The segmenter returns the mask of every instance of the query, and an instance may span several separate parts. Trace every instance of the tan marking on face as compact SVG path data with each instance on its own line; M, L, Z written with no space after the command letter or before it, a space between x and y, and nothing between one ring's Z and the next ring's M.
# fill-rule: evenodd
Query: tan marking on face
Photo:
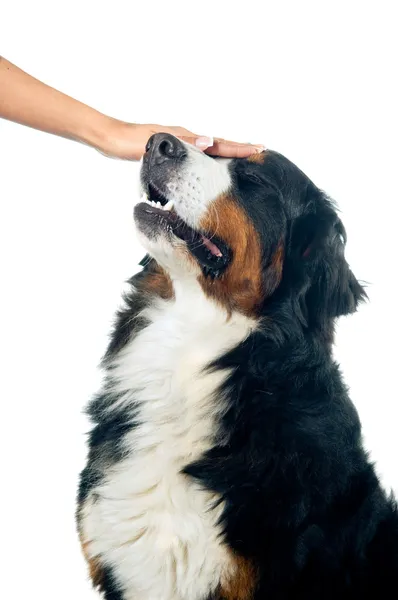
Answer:
M233 577L227 581L223 581L220 586L219 595L219 600L250 600L253 596L257 581L257 570L250 560L234 555L232 560L235 564L235 572Z
M229 196L223 195L212 204L201 223L201 227L210 234L216 235L228 245L233 254L232 260L225 272L220 278L214 280L201 274L198 281L207 295L215 299L230 311L237 310L248 315L255 315L264 295L262 276L261 247L258 235L253 225L242 208Z
M260 164L264 164L267 152L266 151L262 151L264 152L252 154L247 160L252 163Z

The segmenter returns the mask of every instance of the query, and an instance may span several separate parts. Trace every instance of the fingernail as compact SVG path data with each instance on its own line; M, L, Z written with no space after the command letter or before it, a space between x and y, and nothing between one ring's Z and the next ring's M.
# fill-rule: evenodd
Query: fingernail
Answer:
M195 139L195 146L201 149L206 149L214 145L214 141L213 137L210 137L202 136Z
M255 148L256 153L261 153L265 151L266 149L267 148L263 145L254 145L254 150Z

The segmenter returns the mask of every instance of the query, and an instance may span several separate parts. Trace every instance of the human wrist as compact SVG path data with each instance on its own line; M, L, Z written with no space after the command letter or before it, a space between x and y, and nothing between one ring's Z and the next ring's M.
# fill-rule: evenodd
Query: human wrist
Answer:
M112 154L114 150L116 135L115 133L121 122L97 111L94 111L84 119L83 125L77 135L77 140L96 149L97 150L105 154Z

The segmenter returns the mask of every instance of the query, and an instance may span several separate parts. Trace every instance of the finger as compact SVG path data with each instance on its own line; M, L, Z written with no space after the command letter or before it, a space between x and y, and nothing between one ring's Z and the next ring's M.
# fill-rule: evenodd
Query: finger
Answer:
M206 153L212 156L226 157L231 158L247 158L254 154L263 152L266 149L261 145L241 144L220 139L215 139L213 145L206 150Z
M212 137L204 136L197 136L192 134L190 135L182 135L176 136L180 139L195 146L200 150L205 151L209 148L214 145L214 140Z

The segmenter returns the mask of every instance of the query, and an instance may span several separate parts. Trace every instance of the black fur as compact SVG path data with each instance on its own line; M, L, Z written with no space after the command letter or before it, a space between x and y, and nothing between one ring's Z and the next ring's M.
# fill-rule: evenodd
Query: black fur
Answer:
M398 586L398 517L394 502L386 498L362 448L359 419L342 382L340 372L319 340L307 336L283 344L267 342L261 333L254 335L244 344L220 360L215 367L231 367L236 370L222 391L229 398L229 409L222 420L227 442L215 447L198 462L187 467L186 472L207 487L219 493L226 502L223 523L227 542L239 553L260 565L261 576L256 598L359 598L376 598L386 594L393 582Z
M146 324L145 320L140 314L150 301L148 295L142 291L141 285L147 275L153 272L154 261L147 255L140 263L143 269L129 280L131 288L129 293L124 296L124 308L117 313L114 327L109 345L102 362L105 369L108 369L107 382L102 393L93 398L86 411L93 426L88 439L89 454L87 464L80 477L78 495L78 507L82 504L91 490L98 485L105 475L108 467L122 459L124 455L123 440L126 433L136 426L130 409L113 410L107 413L104 409L112 405L117 399L112 389L112 369L106 365L110 359L123 349L127 342L137 335Z
M78 504L82 504L91 490L100 483L110 466L120 461L125 454L123 442L125 434L135 427L135 423L131 410L124 409L114 410L107 413L103 410L112 404L117 398L111 392L96 396L89 406L88 413L94 426L89 435L88 443L89 453L87 464L80 477L78 496Z
M259 328L241 345L219 359L210 369L232 368L232 374L219 392L227 401L228 409L221 419L222 441L196 462L186 466L185 473L219 495L225 504L222 522L226 543L256 566L258 578L253 600L354 600L394 598L398 597L398 513L394 499L386 496L362 446L360 422L331 351L335 318L355 311L365 293L344 259L345 231L331 201L300 171L285 158L269 152L263 165L242 160L233 162L236 195L258 231L262 245L265 278L276 247L283 239L284 259L282 279L274 293L263 300ZM97 425L90 437L91 459L81 481L81 502L102 471L95 468L95 451L100 445L116 461L123 450L118 444L125 430L123 413L104 419L100 406L104 399L93 402L90 413ZM131 296L124 311L120 314L107 357L116 354L134 333L134 318L148 299L138 292ZM121 596L107 592L107 600L119 600Z
M114 577L112 571L111 567L104 567L102 577L101 590L104 595L104 600L123 600L123 594Z
M142 282L148 274L152 272L154 262L148 255L139 263L144 269L130 279L131 291L124 296L125 307L117 313L114 328L108 348L104 358L104 363L110 358L119 352L132 337L138 333L146 324L145 320L140 315L141 311L147 306L150 300L147 294L143 293L141 289Z

